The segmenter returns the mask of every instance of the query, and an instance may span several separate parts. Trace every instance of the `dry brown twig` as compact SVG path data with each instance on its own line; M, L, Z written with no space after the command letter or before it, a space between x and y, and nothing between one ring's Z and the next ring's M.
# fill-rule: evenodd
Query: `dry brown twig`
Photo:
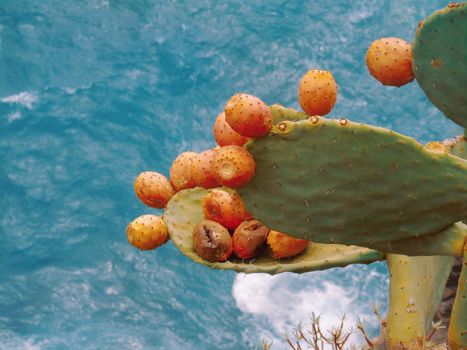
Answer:
M373 310L373 311L377 318L379 322L381 327L385 329L386 328L387 324L386 320L382 317L379 310L380 310L381 306L380 304L372 304L371 306Z
M323 350L326 344L330 345L337 350L343 350L345 345L348 341L352 333L352 329L348 332L344 331L345 321L346 317L344 316L340 318L339 325L327 331L328 335L324 335L320 325L321 319L321 315L316 316L313 312L310 317L310 329L305 332L303 325L300 324L293 330L292 337L286 334L286 340L292 350L302 350L306 349Z
M365 330L364 324L363 320L362 320L358 318L356 327L362 334L369 348L369 349L373 349L374 345L372 341L369 338Z

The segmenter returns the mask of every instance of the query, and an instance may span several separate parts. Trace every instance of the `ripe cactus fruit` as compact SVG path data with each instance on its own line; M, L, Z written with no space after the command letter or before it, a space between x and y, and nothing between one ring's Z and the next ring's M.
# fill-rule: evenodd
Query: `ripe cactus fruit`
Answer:
M213 188L218 187L218 183L215 176L214 167L214 163L216 155L216 149L211 149L202 152L198 154L192 158L193 165L192 174L195 185L205 188Z
M303 252L308 246L309 242L308 240L298 239L277 231L271 230L267 238L267 243L271 251L272 256L277 259L287 258L295 256Z
M155 208L164 208L174 193L173 187L168 179L163 175L159 173L146 171L139 174L134 183L134 189L137 196L142 202L148 206Z
M195 181L193 177L193 161L197 156L197 154L193 152L183 152L176 158L172 165L170 169L170 179L172 184L175 191L179 191L183 189L196 187Z
M384 85L394 86L399 87L412 81L414 77L412 70L412 55L411 44L399 38L391 38L381 38L373 42L368 49L366 56L366 61L370 74Z
M254 261L229 260L225 262L210 262L200 257L193 249L192 231L195 225L204 219L204 213L201 203L204 197L211 191L199 188L181 190L173 196L169 202L164 213L164 219L168 226L170 238L180 251L195 262L217 269L234 270L238 272L275 274L283 272L291 272L300 273L337 267L342 267L356 263L366 264L383 259L384 255L380 252L361 247L313 243L306 251L299 255L282 261L274 259L266 254L256 257Z
M233 145L222 147L217 150L214 167L215 169L215 176L219 184L223 186L227 186L233 188L237 188L247 183L253 176L255 172L255 162L252 156L245 148Z
M237 193L230 193L220 189L215 189L206 195L202 202L203 211L206 218L217 222L229 229L232 230L236 229L241 222L252 217L246 210L240 197Z
M412 67L417 82L433 104L438 108L449 118L463 127L467 129L467 91L466 86L467 72L465 68L467 57L467 43L466 39L467 31L467 2L453 3L445 8L435 12L419 25L412 46Z
M162 217L153 215L142 215L131 222L127 227L126 231L128 240L130 244L142 250L149 250L154 249L167 242L168 238L168 231L167 226L163 220Z
M308 115L317 115L322 116L328 114L332 109L336 101L338 89L338 87L333 76L332 76L331 72L323 70L309 70L302 78L299 83L298 90L298 99L301 107Z
M218 223L210 220L203 220L194 227L192 235L193 237L193 248L202 258L212 262L219 262L226 261L232 253L232 239L227 229Z
M250 259L257 256L261 252L264 247L269 230L268 228L257 220L249 220L241 223L235 230L232 237L234 254L241 259Z
M243 136L237 132L227 123L224 111L217 116L217 117L213 127L213 132L216 143L220 146L225 146L232 145L243 146L250 138Z
M261 100L258 97L241 93L243 94L237 94L231 97L224 108L226 120L232 128L243 136L257 138L262 136L268 133L272 126L272 115L267 105Z
M256 174L249 183L238 189L246 207L253 216L269 227L289 234L295 237L323 243L331 242L367 246L374 242L390 242L402 239L436 233L455 223L466 219L467 207L467 161L446 153L434 152L410 138L385 129L351 122L318 118L309 120L285 121L272 128L270 136L249 142L246 146L256 161ZM294 114L289 108L284 114Z

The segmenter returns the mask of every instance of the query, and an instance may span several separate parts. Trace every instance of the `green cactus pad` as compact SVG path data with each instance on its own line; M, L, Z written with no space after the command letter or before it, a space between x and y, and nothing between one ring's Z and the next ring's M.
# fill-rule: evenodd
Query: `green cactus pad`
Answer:
M276 260L268 256L267 252L260 257L250 261L235 260L219 263L214 263L204 260L192 248L192 232L195 225L204 219L203 209L201 204L203 197L210 191L198 188L181 191L172 197L167 206L163 217L168 227L170 238L182 253L194 261L212 268L231 270L248 273L255 273L259 272L273 274L284 272L293 272L300 273L337 267L342 267L356 263L368 264L384 258L384 254L365 248L328 244L311 243L305 252L293 258Z
M387 321L387 349L425 349L424 343L427 333L431 327L432 320L439 304L454 261L453 257L432 256L408 257L403 255L387 254L387 259L390 275L390 284L389 307Z
M465 128L467 127L467 12L467 3L450 4L447 8L435 12L419 25L412 47L413 71L417 81L433 104L437 106L447 117Z
M467 239L467 225L461 222L458 222L444 230L440 232L422 236L387 242L375 242L368 244L368 247L380 251L387 253L403 254L410 256L432 256L439 255L460 257L463 256L463 249L464 243Z
M453 350L467 349L467 240L465 240L463 252L463 261L461 273L459 277L455 301L454 302L449 326L448 339L448 346ZM467 143L466 139L467 135L467 130L466 128L464 136L459 136L453 139L447 140L443 142L449 152L465 159L467 158Z
M301 121L284 121L274 127L268 136L248 142L246 146L256 160L256 173L250 182L238 190L248 210L257 218L273 229L298 237L321 243L335 243L364 246L374 242L385 242L436 233L467 217L467 161L443 152L435 152L418 143L413 139L388 130L348 121L311 117ZM298 113L290 109L282 109L282 114L291 115L290 120Z

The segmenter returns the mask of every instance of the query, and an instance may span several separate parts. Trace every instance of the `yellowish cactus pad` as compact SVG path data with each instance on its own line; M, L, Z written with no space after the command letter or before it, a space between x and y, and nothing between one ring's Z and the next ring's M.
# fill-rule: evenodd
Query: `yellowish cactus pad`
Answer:
M194 226L204 218L201 202L203 197L210 191L198 188L179 191L169 202L164 215L164 219L168 226L170 238L182 253L194 261L212 268L219 269L234 270L239 272L252 273L259 272L273 274L284 272L293 272L300 273L337 267L342 267L356 263L368 264L383 259L384 255L380 252L361 247L330 244L311 243L305 252L295 257L281 260L275 260L266 252L258 258L246 261L238 260L230 260L226 262L219 262L215 263L204 260L193 250L192 239L192 233Z

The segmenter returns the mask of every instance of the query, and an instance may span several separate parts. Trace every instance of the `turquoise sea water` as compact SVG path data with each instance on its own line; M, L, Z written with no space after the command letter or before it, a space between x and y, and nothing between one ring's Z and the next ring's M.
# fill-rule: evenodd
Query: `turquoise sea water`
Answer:
M370 77L363 62L367 46L380 36L399 36L411 42L418 22L449 1L420 0L304 1L168 1L130 0L44 1L0 0L0 349L251 349L265 337L274 341L274 349L286 349L282 334L314 311L323 314L327 325L335 324L339 313L353 322L357 316L367 318L370 334L378 331L372 324L370 303L386 304L388 283L386 266L381 263L300 275L284 274L274 277L210 270L185 258L171 243L153 252L140 252L126 243L125 230L127 223L140 214L157 212L142 205L133 194L132 184L139 171L156 170L167 174L172 161L182 150L200 151L214 145L210 126L230 95L240 91L258 95L265 101L298 108L295 89L302 74L311 67L331 70L339 85L338 103L330 115L390 128L425 142L447 138L462 132L429 103L415 82L400 89L384 87Z

